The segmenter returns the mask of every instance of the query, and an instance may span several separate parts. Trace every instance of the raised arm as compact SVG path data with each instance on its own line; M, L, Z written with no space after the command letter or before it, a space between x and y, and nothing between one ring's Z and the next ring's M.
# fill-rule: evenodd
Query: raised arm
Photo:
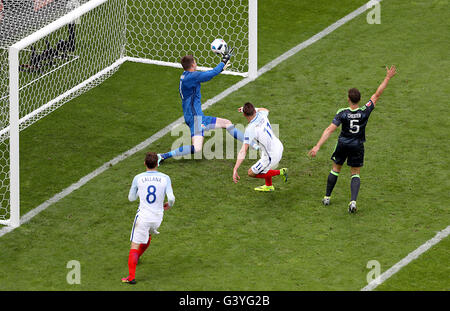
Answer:
M205 82L210 80L217 75L221 73L225 65L223 62L220 62L214 69L202 72L198 71L196 73L196 77L195 77L198 82Z
M337 127L338 126L333 123L331 123L324 131L321 137L317 143L308 153L311 157L315 157L320 148L326 141L330 136L337 128Z
M396 72L396 68L395 66L391 66L389 69L386 65L386 72L387 70L386 76L384 80L380 85L377 90L375 94L372 95L371 100L375 106L378 99L381 95L388 84L390 79L398 72Z
M265 108L255 108L255 109L257 112L261 112L267 116L268 116L269 112L269 110Z
M197 79L198 82L205 82L210 80L217 75L227 68L227 65L230 65L229 61L233 53L232 53L234 49L229 49L228 46L225 52L222 56L222 60L221 61L214 69L204 72L198 72Z

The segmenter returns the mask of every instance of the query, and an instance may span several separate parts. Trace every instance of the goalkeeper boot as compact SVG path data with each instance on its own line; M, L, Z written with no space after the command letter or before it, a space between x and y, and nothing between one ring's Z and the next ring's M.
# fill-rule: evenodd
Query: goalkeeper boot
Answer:
M282 177L285 183L286 182L288 181L288 170L287 168L284 168L280 169L280 174Z
M260 186L253 189L256 191L267 192L274 191L275 189L273 185L272 186L262 185L264 186Z
M135 279L131 280L130 281L128 277L126 277L121 279L122 283L127 283L132 285L136 284L136 280Z
M349 203L348 212L351 213L355 213L357 211L356 202L357 201L352 201Z
M158 160L158 165L159 167L161 163L165 160L162 156L161 154L157 154Z
M330 205L330 198L329 196L325 196L322 200L323 205L327 206Z

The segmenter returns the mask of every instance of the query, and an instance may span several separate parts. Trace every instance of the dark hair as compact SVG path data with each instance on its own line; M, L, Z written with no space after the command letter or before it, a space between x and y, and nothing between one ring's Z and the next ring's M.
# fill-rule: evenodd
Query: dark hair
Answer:
M156 167L157 167L158 161L158 157L156 153L154 152L149 152L146 154L145 161L145 166L146 164L147 168L152 169Z
M361 95L358 89L354 88L350 88L348 92L348 97L353 104L355 104L359 103L361 96Z
M255 107L249 102L248 102L244 104L243 108L243 112L245 116L251 116L255 114L256 112Z
M195 60L194 59L193 55L187 55L181 58L181 64L184 70L187 70L191 68Z

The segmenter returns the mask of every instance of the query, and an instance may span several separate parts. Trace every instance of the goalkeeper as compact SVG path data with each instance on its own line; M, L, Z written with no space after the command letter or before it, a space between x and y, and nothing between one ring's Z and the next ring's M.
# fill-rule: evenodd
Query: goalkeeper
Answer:
M181 156L198 152L202 150L204 138L204 132L210 130L217 128L225 128L230 135L242 142L244 138L244 134L234 126L231 121L226 119L204 115L201 106L201 83L208 81L219 74L228 67L230 58L231 58L233 49L229 50L228 47L222 55L222 60L214 69L203 72L197 71L197 64L193 56L189 55L182 57L181 62L184 71L180 78L179 89L185 121L189 127L191 132L192 145L184 145L179 148L166 153L158 154L158 164L167 159L176 156Z

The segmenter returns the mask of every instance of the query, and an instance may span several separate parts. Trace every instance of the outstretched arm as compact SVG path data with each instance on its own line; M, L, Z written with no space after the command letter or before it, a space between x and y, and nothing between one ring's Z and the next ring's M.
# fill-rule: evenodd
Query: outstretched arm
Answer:
M336 130L337 126L333 123L331 123L324 131L321 137L317 143L308 153L311 157L315 157L320 148L335 130Z
M196 77L198 82L205 82L210 80L214 77L219 74L224 70L226 69L227 65L229 65L229 61L231 57L233 54L232 53L234 49L228 49L228 46L227 49L223 55L222 54L222 59L221 61L214 69L203 72L197 72L197 77Z
M233 179L234 183L237 183L240 178L237 172L238 169L244 160L248 149L249 148L249 144L244 143L238 155L235 166L233 172Z
M396 68L395 66L391 66L391 68L388 68L386 65L386 72L387 70L386 76L384 80L380 85L377 90L375 94L372 95L371 100L375 106L378 99L381 95L388 84L390 79L398 72L396 72Z
M210 80L217 75L221 73L224 67L224 63L220 62L215 68L207 71L202 72L198 71L196 73L196 80L199 82L205 82Z

